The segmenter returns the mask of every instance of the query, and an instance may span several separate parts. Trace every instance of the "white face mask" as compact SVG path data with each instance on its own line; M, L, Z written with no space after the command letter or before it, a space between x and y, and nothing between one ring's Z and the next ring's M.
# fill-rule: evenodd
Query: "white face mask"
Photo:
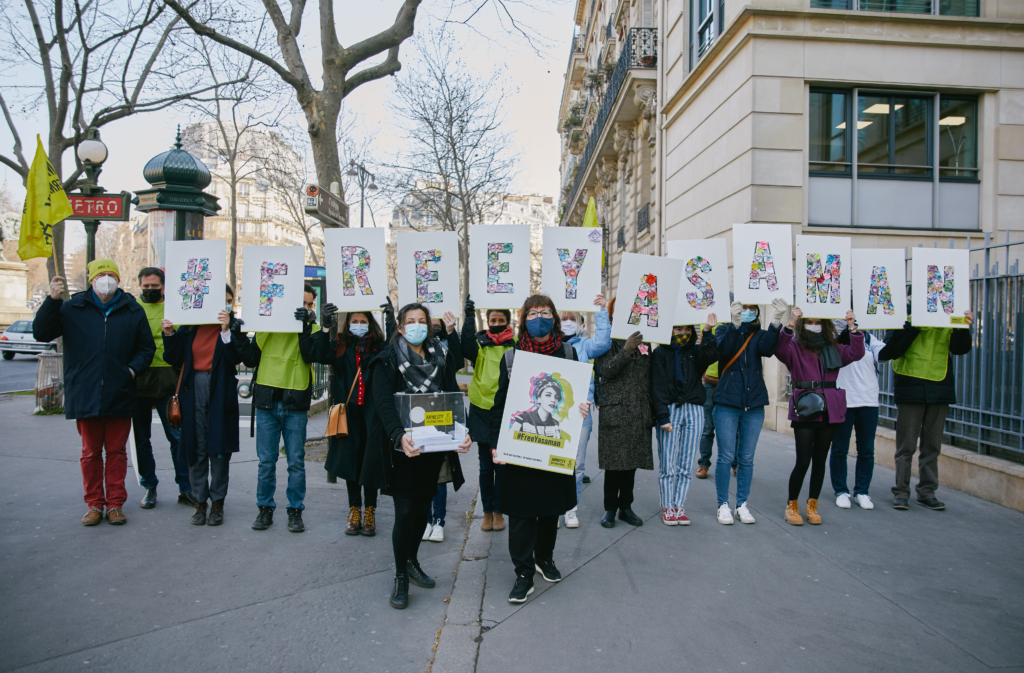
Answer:
M805 324L804 329L810 332L819 333L823 330L821 325L809 325Z
M361 337L365 336L368 332L368 324L356 323L350 323L349 330L352 335L356 337Z
M116 290L119 282L114 278L110 276L100 276L93 280L92 286L96 293L101 296L111 296Z
M573 336L577 334L578 328L576 321L567 320L561 322L561 328L563 333L567 336Z

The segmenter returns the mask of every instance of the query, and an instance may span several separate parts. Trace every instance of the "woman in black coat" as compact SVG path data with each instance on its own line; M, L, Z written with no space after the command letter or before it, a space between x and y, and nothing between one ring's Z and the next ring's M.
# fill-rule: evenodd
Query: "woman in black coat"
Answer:
M345 437L329 436L325 469L330 474L339 476L345 480L349 504L348 520L345 533L352 536L372 536L376 534L375 518L378 490L372 486L363 486L361 494L359 481L367 442L367 427L365 411L368 395L366 386L370 361L385 347L385 335L371 312L351 312L346 315L338 331L338 339L330 339L330 329L334 324L337 307L329 302L322 309L322 329L317 335L317 361L330 362L334 372L333 383L333 400L344 404L348 433ZM393 310L389 301L384 307L385 322L389 335L394 333Z
M226 308L219 314L220 324L179 327L175 332L170 320L163 320L164 361L182 370L178 395L182 418L181 437L178 448L180 460L187 461L192 491L197 502L191 520L194 525L220 525L223 521L223 508L228 486L229 463L231 454L239 451L239 415L236 370L241 361L242 350L249 345L249 338L241 331L242 321L235 319L230 311L234 299L229 285L226 290ZM207 517L207 499L213 500Z
M465 482L457 454L467 452L472 444L468 435L457 451L422 453L414 445L401 419L395 398L396 393L460 393L455 374L464 364L431 335L429 309L421 304L408 304L398 314L398 330L388 347L370 362L370 407L364 412L369 421L368 449L364 458L361 483L365 486L379 488L394 499L395 521L392 538L396 567L395 585L390 600L392 607L403 610L408 604L408 587L410 582L424 588L432 588L436 582L424 573L417 559L418 550L443 468L447 463L455 490Z
M574 507L577 503L575 476L497 462L497 446L492 451L492 459L502 467L501 494L502 511L509 516L509 549L517 577L508 601L521 604L533 590L535 569L540 569L543 578L550 582L561 581L561 576L552 560L557 535L558 517ZM573 347L565 342L558 313L551 299L542 295L533 295L526 300L519 316L519 339L516 349L574 361L578 359ZM510 378L509 359L513 361L515 350L503 355L500 365L498 390L495 396L492 419L492 437L498 438L505 413ZM585 419L589 412L589 401L584 401L579 408Z

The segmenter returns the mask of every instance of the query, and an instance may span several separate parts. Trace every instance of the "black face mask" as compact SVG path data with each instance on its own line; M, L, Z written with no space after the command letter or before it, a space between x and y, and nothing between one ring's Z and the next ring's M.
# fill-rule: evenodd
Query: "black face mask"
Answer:
M492 334L499 334L503 332L507 329L508 325L492 325L488 327L488 332Z
M158 303L162 301L162 289L151 288L149 289L142 289L141 300L146 303Z

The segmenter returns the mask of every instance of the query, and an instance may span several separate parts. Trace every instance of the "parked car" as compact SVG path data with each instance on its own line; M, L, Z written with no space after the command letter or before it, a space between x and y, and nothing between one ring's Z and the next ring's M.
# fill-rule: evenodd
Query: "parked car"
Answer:
M56 351L56 340L46 343L34 341L32 330L33 320L19 320L15 322L0 335L0 351L4 360L12 360L17 353L34 354Z

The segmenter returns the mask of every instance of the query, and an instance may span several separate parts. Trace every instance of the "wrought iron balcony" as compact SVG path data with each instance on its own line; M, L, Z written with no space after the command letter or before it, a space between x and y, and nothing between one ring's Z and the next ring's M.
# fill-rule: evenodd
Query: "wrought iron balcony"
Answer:
M639 235L647 231L650 225L649 214L650 204L648 203L641 207L637 212L637 234Z
M617 236L617 242L619 248L624 248L626 243L625 232L625 227L620 227Z

